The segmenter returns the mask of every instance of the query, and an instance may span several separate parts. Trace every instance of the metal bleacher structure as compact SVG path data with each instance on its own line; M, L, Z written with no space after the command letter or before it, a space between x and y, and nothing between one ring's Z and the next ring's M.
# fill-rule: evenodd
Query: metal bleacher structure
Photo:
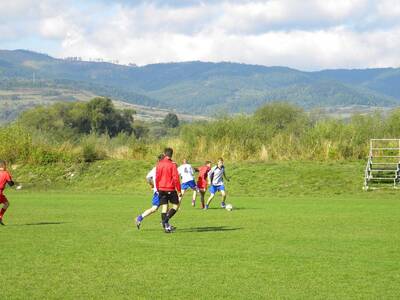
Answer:
M390 187L397 188L400 182L400 139L370 139L370 147L367 165L365 171L364 186L364 190L386 187Z

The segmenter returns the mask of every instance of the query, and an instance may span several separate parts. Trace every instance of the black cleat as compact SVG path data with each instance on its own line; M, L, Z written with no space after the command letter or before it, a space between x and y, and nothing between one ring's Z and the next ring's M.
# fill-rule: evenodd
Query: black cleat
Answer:
M143 218L140 217L142 216L138 216L135 221L136 226L139 231L141 224L141 223L143 219Z
M0 225L5 226L5 225L2 220L1 218L0 220Z

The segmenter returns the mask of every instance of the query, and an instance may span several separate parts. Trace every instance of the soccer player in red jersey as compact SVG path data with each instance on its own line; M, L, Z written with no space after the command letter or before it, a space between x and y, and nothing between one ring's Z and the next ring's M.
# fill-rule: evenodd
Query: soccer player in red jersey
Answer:
M179 198L182 196L181 191L181 187L179 175L176 163L172 161L173 150L170 148L166 148L164 151L164 158L157 163L156 170L156 176L155 180L156 188L159 194L159 198L161 209L161 215L162 223L165 233L169 233L172 232L173 228L169 223L169 220L174 216L177 211L179 207ZM168 204L171 203L171 208L168 209Z
M14 183L10 174L7 170L6 168L6 164L4 161L0 161L0 202L3 206L1 210L0 211L0 225L5 225L2 220L5 213L9 206L9 204L8 200L3 193L7 183L10 187L14 185Z
M198 170L199 173L197 182L197 186L199 190L201 199L201 206L203 210L205 206L205 195L207 187L207 183L208 173L211 169L211 161L206 161L204 166L199 167Z

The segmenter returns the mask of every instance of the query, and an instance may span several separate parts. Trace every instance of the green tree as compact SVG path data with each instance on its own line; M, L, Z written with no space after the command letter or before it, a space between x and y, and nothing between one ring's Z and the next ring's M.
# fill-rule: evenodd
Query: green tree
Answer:
M304 130L310 122L309 118L302 108L285 102L275 102L264 105L255 112L254 117L255 120L270 129L271 129L273 134L274 134L280 131L290 131L291 133L298 134Z
M91 133L100 134L107 134L112 137L117 135L122 132L129 134L133 133L133 121L134 110L119 110L115 108L110 98L97 97L86 103L82 102L66 103L57 103L51 106L41 106L25 112L19 117L19 122L26 127L52 133L61 137L71 137L78 134L87 134Z
M179 122L180 123L177 115L173 113L168 113L164 119L163 122L164 125L169 128L175 128L179 126Z
M125 132L131 134L133 130L132 126L133 120L133 116L134 111L130 110L122 111L116 110L112 102L109 98L98 97L93 99L87 103L87 111L90 121L91 131L101 135L106 133L113 137L114 136L121 132Z

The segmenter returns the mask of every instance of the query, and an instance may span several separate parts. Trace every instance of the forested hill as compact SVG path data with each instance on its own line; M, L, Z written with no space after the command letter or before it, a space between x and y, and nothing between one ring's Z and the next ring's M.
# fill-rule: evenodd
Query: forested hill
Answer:
M251 112L267 101L287 101L295 103L307 109L318 107L350 106L357 105L390 107L400 105L400 69L394 68L356 70L329 70L317 72L305 72L283 67L270 67L223 62L219 63L194 62L154 64L140 67L119 65L111 63L56 59L46 55L23 50L0 50L0 109L2 101L7 101L9 111L28 89L33 89L38 97L32 97L30 104L41 100L40 93L51 94L53 99L66 101L79 100L82 95L103 95L127 102L147 106L175 109L179 112L185 112L208 115L221 111L230 113Z

